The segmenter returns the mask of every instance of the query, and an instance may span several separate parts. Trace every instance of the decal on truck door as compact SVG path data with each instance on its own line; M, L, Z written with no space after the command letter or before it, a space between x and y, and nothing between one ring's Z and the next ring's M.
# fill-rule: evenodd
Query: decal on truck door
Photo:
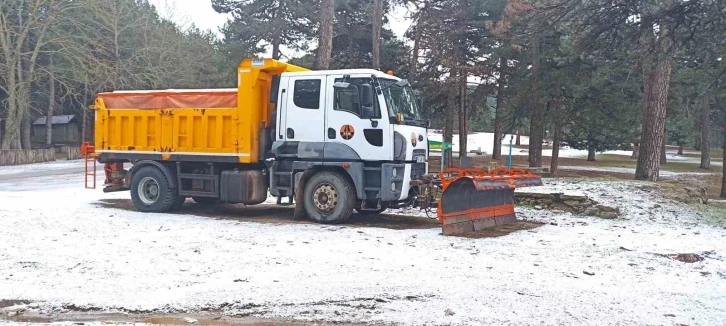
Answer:
M353 126L351 125L343 125L341 128L340 133L342 138L346 140L350 140L354 135L355 131Z

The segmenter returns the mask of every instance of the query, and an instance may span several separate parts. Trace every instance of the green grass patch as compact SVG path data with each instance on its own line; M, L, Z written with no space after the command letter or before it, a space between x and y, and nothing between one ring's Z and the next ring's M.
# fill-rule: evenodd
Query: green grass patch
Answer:
M726 207L716 206L709 206L704 209L704 215L706 219L706 223L713 226L724 228L726 229Z

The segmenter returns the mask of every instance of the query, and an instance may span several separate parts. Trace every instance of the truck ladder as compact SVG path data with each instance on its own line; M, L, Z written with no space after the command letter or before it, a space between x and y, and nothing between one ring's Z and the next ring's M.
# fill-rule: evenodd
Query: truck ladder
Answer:
M90 154L94 154L95 148L87 142L84 142L81 147L81 153L84 157L84 165L85 189L96 189L96 159ZM89 182L89 177L92 177L92 182Z

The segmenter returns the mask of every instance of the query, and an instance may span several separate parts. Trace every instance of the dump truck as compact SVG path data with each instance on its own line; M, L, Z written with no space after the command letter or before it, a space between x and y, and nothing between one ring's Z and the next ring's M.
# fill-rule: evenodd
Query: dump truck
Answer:
M345 221L356 211L361 214L378 214L390 207L409 205L424 208L435 206L447 233L461 233L481 226L466 216L496 220L497 209L485 214L476 208L501 207L514 200L502 192L499 200L471 203L470 193L515 187L514 180L540 180L535 176L503 172L496 176L475 175L468 171L443 171L440 178L428 173L428 122L421 117L422 102L407 81L388 73L370 69L355 69L314 71L272 59L244 59L238 67L238 87L234 89L136 91L117 91L98 94L92 109L95 115L95 143L81 146L88 162L104 164L104 192L130 191L133 204L138 211L160 213L178 209L189 197L199 205L230 204L258 205L266 202L271 195L279 205L294 205L295 218L309 218L320 223L337 223ZM90 177L95 183L94 167L86 171L88 188ZM496 178L491 180L471 183L461 181L476 178ZM436 194L443 188L455 189L442 196Z

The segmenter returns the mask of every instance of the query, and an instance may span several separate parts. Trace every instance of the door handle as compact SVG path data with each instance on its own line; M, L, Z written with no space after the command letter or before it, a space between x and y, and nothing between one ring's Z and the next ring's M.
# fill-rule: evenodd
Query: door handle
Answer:
M336 139L337 136L335 135L337 134L335 129L331 128L328 128L328 138L331 139Z
M292 139L294 139L294 130L291 128L287 128L287 138Z

